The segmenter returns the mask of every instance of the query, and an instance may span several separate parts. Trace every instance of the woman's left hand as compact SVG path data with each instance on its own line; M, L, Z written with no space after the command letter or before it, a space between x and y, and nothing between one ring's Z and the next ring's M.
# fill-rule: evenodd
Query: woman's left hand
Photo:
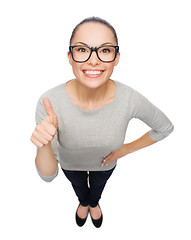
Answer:
M110 153L103 161L101 165L102 166L106 165L106 166L108 165L119 158L120 158L128 154L127 149L127 144L124 144L121 146L122 147Z

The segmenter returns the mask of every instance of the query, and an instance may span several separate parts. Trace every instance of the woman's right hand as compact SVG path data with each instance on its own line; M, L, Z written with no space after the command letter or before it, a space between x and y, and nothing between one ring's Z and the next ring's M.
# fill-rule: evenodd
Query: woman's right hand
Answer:
M49 143L53 140L54 136L57 132L58 122L57 116L54 111L51 104L50 100L48 98L44 98L43 101L43 103L47 113L47 115L44 120L39 123L35 128L30 139L34 145L35 145L40 148Z

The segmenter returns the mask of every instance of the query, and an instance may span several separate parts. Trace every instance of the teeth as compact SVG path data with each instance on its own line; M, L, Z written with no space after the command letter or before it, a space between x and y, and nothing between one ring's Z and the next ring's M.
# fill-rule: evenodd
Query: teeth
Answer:
M91 75L96 74L94 75L98 74L101 74L103 72L101 71L84 71L85 73Z

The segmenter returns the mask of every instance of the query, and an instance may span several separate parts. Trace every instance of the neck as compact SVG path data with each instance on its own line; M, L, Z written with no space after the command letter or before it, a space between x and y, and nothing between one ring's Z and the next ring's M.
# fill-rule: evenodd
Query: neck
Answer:
M98 87L96 88L90 88L82 84L77 80L75 81L76 95L76 96L81 103L90 107L92 106L92 107L104 101L105 100L108 93L109 86L110 82L110 80L107 81Z

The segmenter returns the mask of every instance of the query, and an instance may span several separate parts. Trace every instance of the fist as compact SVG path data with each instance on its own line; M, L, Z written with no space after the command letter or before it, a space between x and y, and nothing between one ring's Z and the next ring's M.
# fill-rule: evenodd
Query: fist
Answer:
M47 114L44 120L35 127L35 130L34 130L30 139L34 145L35 145L40 148L46 145L52 141L54 137L54 136L57 132L58 122L57 116L53 109L50 101L48 98L44 98L43 101L44 106L46 110Z

